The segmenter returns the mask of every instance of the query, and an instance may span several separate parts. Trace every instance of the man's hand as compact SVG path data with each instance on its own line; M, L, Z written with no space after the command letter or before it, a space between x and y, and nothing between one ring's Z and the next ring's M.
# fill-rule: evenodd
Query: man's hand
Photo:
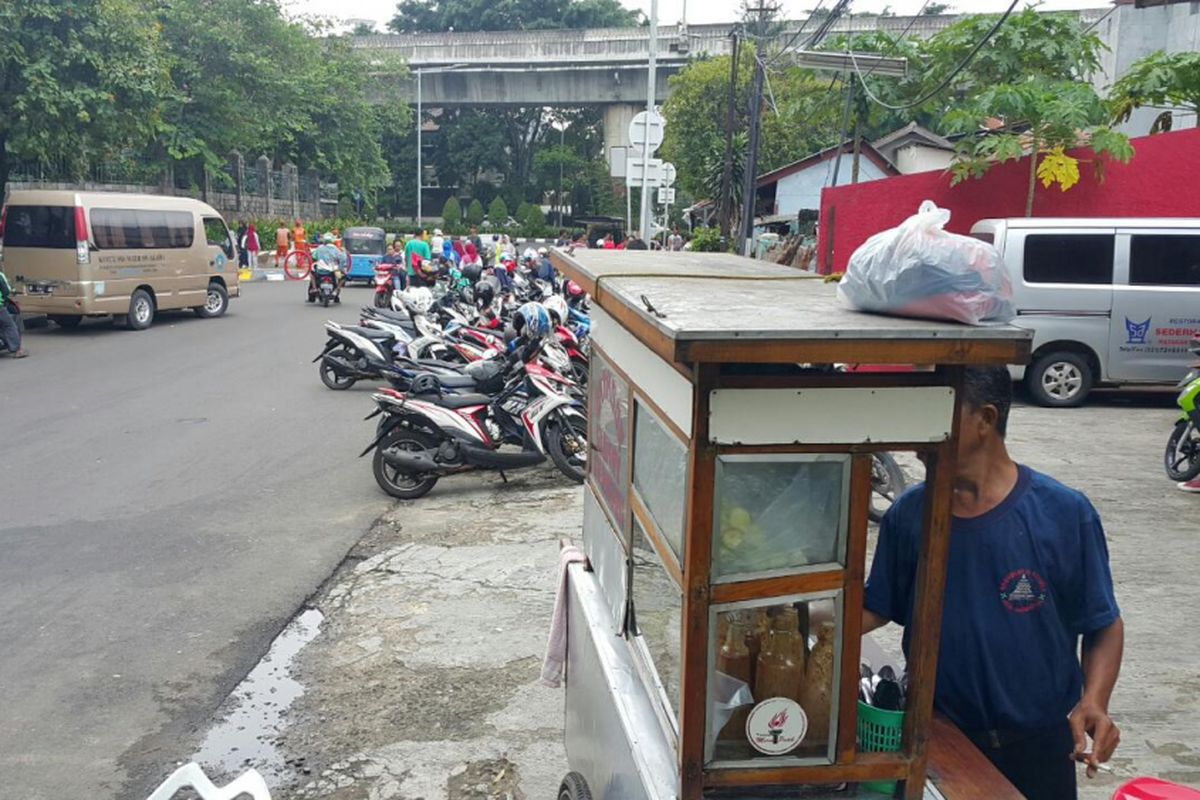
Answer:
M1100 764L1108 762L1120 742L1120 731L1103 707L1097 702L1084 696L1068 717L1075 744L1074 750L1071 755L1072 759L1087 764L1087 774L1089 778L1094 778ZM1088 736L1092 739L1092 751L1087 751Z

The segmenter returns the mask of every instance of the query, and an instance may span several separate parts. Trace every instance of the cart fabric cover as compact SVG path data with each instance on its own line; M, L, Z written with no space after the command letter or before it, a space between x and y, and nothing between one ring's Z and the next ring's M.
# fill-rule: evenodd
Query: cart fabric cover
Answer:
M1010 320L1014 316L1009 278L1001 254L993 245L974 238L945 232L944 228L951 214L926 199L915 214L896 227L873 235L852 254L845 274L838 286L838 296L843 303L855 309L905 316L955 321L973 325Z

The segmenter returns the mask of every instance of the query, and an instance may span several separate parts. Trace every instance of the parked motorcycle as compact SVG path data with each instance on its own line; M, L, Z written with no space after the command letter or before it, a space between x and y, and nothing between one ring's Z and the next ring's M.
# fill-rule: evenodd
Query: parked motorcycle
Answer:
M374 283L375 287L374 298L374 308L386 308L390 307L392 294L394 290L394 272L395 266L381 262L374 266Z
M1164 465L1169 478L1178 482L1190 481L1200 475L1200 361L1198 361L1176 387L1179 391L1177 403L1182 412L1173 429L1168 441L1164 457ZM1200 359L1200 334L1193 338L1189 350Z
M535 363L540 343L520 350L509 362L511 376L499 395L476 394L448 395L434 375L416 377L407 393L385 390L372 396L384 417L374 441L360 455L374 451L373 470L379 487L393 497L416 500L429 492L441 477L461 472L487 470L504 472L540 464L549 456L562 473L576 482L583 482L587 452L587 423L580 406L561 390L571 382ZM506 444L520 449L501 449Z

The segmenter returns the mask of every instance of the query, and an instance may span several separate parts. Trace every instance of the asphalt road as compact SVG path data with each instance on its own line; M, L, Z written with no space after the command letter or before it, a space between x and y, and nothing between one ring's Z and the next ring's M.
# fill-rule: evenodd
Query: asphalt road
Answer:
M143 798L174 766L214 709L266 650L271 640L389 503L375 485L367 459L356 459L374 427L361 419L371 408L368 385L337 394L323 387L311 359L321 348L324 318L350 321L371 295L364 289L347 289L346 304L326 310L303 303L303 290L293 283L253 283L222 320L201 320L188 313L163 316L145 333L116 330L106 321L89 322L73 332L50 327L26 332L29 359L0 359L0 424L3 428L0 485L0 800L62 800L66 798Z

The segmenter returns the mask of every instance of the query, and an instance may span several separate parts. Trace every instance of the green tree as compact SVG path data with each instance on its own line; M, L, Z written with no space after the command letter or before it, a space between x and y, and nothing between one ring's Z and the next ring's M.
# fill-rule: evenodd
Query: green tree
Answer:
M484 218L484 212L482 204L478 198L472 200L468 206L466 217L467 223L471 226L479 226L482 222Z
M1134 154L1128 137L1113 131L1103 124L1107 119L1107 107L1091 86L1073 81L1057 81L1030 76L1018 84L1005 83L988 89L975 97L972 104L948 118L964 132L978 131L984 118L997 118L1006 123L1004 129L967 136L960 140L956 160L952 167L954 184L973 176L980 177L996 164L1020 159L1029 154L1029 178L1026 202L1026 216L1032 215L1036 182L1040 178L1045 187L1056 184L1065 192L1080 180L1079 160L1064 152L1080 143L1081 136L1087 136L1095 156L1093 163L1098 179L1102 179L1105 157L1126 163Z
M401 0L397 6L397 13L388 26L397 32L486 31L569 28L626 27L639 23L639 13L627 9L617 0L506 0L502 3L491 0Z
M1111 99L1114 121L1127 122L1134 110L1146 106L1174 106L1200 115L1200 52L1191 51L1168 54L1163 51L1158 51L1135 62L1125 74L1112 86ZM1156 118L1148 133L1155 133L1170 130L1172 125L1172 111L1164 110Z
M446 200L442 210L443 226L448 229L457 229L462 223L462 210L458 198L452 195Z
M520 219L524 227L524 231L526 235L535 237L544 235L546 228L546 221L544 213L539 205L533 204L528 204L525 213Z
M65 160L80 172L90 159L110 157L123 149L143 147L160 123L163 98L171 92L164 47L149 6L142 0L22 0L0 3L0 129L0 197L7 183L11 159Z
M487 220L495 227L506 225L509 215L508 207L502 196L498 196L493 199L489 205L487 215Z

